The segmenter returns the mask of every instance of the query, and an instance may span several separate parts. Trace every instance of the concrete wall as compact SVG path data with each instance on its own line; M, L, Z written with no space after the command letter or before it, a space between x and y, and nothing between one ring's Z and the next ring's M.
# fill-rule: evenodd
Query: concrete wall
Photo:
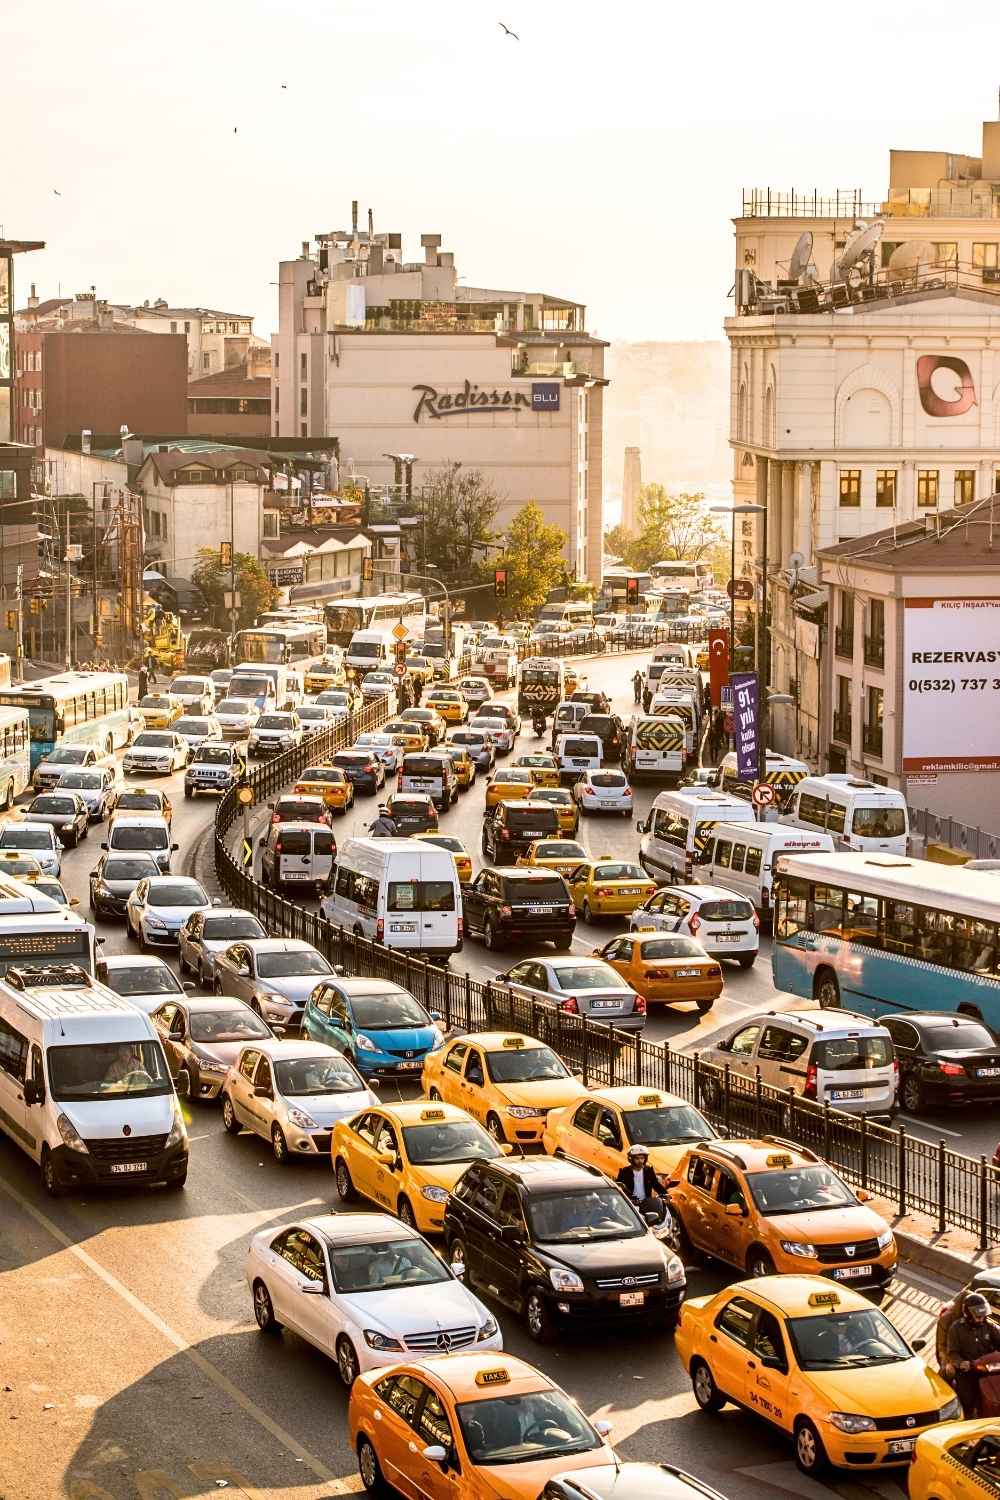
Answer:
M235 550L259 558L262 538L264 488L258 485L238 482L233 485L209 484L168 486L157 483L146 483L143 490L144 508L149 517L154 513L166 518L167 536L164 541L147 522L147 545L159 548L164 572L184 578L191 578L201 548L218 549L221 541L229 539L235 522Z
M123 423L133 432L171 432L182 436L187 430L187 365L186 342L182 335L122 334L91 332L62 333L46 333L43 348L44 407L42 419L45 446L61 447L66 437L86 429L96 432L117 432Z

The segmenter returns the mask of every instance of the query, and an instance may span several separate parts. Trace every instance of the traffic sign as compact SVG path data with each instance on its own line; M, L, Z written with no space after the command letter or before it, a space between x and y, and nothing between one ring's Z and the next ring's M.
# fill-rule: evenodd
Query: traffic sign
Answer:
M754 585L751 579L738 578L729 580L726 587L729 599L751 600L754 595Z
M773 805L777 799L777 793L775 787L769 783L763 782L757 782L752 789L752 801L754 806L761 808Z
M394 674L398 677L404 677L407 673L407 669L404 662L400 662L393 668Z
M238 786L237 793L237 797L239 802L246 807L253 805L254 801L254 792L251 786L247 785Z
M410 633L407 627L400 621L393 628L391 634L398 641L404 641L409 638Z
M242 853L242 864L244 868L251 868L253 860L253 848L251 840L245 837L242 841L241 855Z

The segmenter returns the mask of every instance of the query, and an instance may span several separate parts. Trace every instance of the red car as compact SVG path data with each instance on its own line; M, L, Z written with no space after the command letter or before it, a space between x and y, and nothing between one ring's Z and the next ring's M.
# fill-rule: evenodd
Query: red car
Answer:
M305 794L292 794L279 797L275 803L270 804L272 811L271 826L284 822L303 821L320 823L332 826L332 815L323 798L318 796Z

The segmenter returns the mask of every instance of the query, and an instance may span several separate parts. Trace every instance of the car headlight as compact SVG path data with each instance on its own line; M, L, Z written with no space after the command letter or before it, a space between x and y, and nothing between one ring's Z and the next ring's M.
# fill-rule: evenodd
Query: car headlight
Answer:
M201 1070L209 1073L220 1074L224 1074L228 1072L228 1064L216 1060L203 1054L195 1052L195 1057Z
M541 1110L524 1106L517 1106L515 1105L506 1107L506 1113L513 1118L521 1119L538 1118L543 1118L545 1113Z
M166 930L167 925L163 920L146 911L145 918L146 922L149 927L159 930Z
M421 1196L426 1200L437 1203L443 1203L447 1201L449 1194L447 1190L438 1186L425 1186L421 1188Z
M663 1251L666 1273L667 1285L675 1285L685 1282L686 1278L684 1267L682 1262L678 1256L664 1246Z
M384 1351L403 1351L401 1342L389 1336L372 1329L365 1329L362 1334L366 1342L371 1348Z
M939 1411L939 1421L948 1421L960 1419L962 1415L962 1408L958 1397L954 1397Z
M357 1047L359 1051L374 1052L378 1050L374 1043L363 1033L357 1033Z
M793 1256L797 1256L807 1258L816 1258L816 1247L810 1243L803 1243L781 1240L780 1243L782 1249L787 1253Z
M277 992L263 992L261 998L264 1003L272 1007L277 1006L287 1010L291 1004L285 996Z
M876 1421L872 1418L864 1415L836 1412L830 1412L829 1421L839 1430L848 1434L860 1433L876 1430Z
M167 1148L177 1144L186 1137L187 1133L182 1113L177 1100L175 1096L173 1103L173 1120L165 1144Z
M877 1237L877 1243L879 1250L883 1250L889 1247L893 1243L894 1239L893 1232L888 1228Z
M477 1336L477 1341L482 1341L494 1337L498 1331L498 1325L496 1321L492 1316L488 1316L487 1320L480 1329Z
M86 1143L79 1134L72 1122L63 1112L57 1116L56 1125L63 1143L70 1149L84 1154L88 1153L88 1148Z
M584 1288L583 1281L577 1273L558 1267L552 1267L549 1271L550 1280L554 1290L558 1292L582 1292Z
M94 890L95 895L102 896L111 896L112 894L111 889L103 882L99 881L95 883Z
M296 1107L289 1107L287 1112L289 1120L300 1129L307 1130L318 1129L317 1123L308 1113Z

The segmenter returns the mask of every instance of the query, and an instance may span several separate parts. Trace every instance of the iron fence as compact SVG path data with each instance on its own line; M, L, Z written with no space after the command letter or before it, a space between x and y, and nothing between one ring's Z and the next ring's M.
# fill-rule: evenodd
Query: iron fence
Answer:
M910 807L911 830L919 835L926 844L937 843L966 854L969 858L1000 859L1000 832L993 832L924 810Z
M514 1029L550 1044L588 1085L633 1085L676 1095L700 1108L721 1133L736 1136L778 1135L806 1146L838 1168L848 1181L891 1201L901 1215L914 1210L931 1216L940 1232L951 1226L973 1231L982 1250L1000 1234L1000 1173L982 1156L977 1159L911 1135L903 1128L871 1122L762 1084L759 1074L752 1079L706 1064L696 1056L567 1013L549 1002L521 997L505 986L473 979L467 972L423 961L351 933L260 884L234 857L226 838L243 811L235 788L222 799L216 815L214 848L217 876L233 904L254 912L270 933L305 940L347 974L383 978L402 985L442 1018L449 1031ZM384 722L385 706L376 703L304 744L256 768L248 778L258 802L293 779L306 765L352 743L356 734Z

